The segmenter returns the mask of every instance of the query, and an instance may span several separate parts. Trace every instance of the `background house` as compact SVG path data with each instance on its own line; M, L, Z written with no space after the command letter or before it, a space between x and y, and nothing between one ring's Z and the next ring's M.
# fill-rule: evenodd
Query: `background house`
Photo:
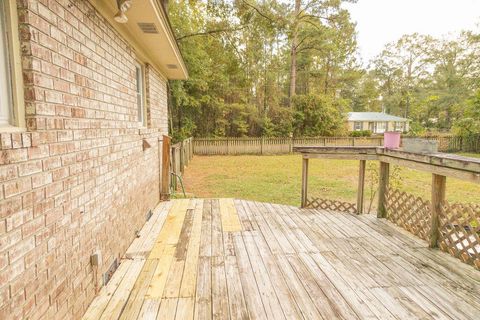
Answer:
M28 1L2 0L0 7L0 319L80 319L111 269L115 266L145 222L149 212L160 202L160 180L162 136L168 134L167 79L186 79L187 72L161 1L133 1L125 14L129 21L116 22L115 17L119 11L116 0L70 0ZM90 256L97 252L101 253L98 267L92 267ZM151 148L143 148L145 140Z
M380 112L349 112L347 119L348 127L348 131L356 131L369 130L373 133L383 133L386 131L396 131L405 132L409 130L409 121L408 119L395 116Z

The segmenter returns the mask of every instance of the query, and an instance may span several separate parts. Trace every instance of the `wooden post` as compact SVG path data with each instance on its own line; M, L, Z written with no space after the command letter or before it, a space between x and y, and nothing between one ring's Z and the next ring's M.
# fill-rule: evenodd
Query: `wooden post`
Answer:
M302 167L302 192L301 207L303 208L305 207L307 202L308 182L308 163L309 159L307 158L303 158Z
M439 225L439 218L441 214L442 209L442 205L445 199L446 181L446 177L441 175L432 174L432 179L431 202L431 211L432 211L429 242L429 247L432 248L437 247L437 243L439 235L438 229Z
M386 193L388 188L389 180L389 163L384 162L380 162L379 184L378 191L378 200L377 217L380 218L385 218L386 216L386 207L385 209Z
M289 143L290 141L289 149L289 153L293 153L293 148L294 144L293 137L290 137Z
M263 155L264 142L264 138L262 135L261 140L261 155Z
M182 140L180 143L180 155L179 159L180 165L180 172L183 174L185 164L184 147L184 143Z
M358 183L357 200L357 214L363 214L364 194L365 172L366 166L366 160L360 160L359 173Z
M193 158L194 152L194 138L192 137L190 141L190 160L194 159Z
M162 145L162 163L161 186L161 200L168 200L170 195L169 191L170 183L170 159L171 139L169 136L164 135Z

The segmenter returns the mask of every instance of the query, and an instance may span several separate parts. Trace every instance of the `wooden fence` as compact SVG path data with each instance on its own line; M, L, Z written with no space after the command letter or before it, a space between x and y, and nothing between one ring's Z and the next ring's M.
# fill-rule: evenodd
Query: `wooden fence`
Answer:
M293 152L293 147L310 145L321 146L381 146L383 143L383 137L318 137L314 138L195 138L193 142L194 148L194 154L201 155L229 155L252 154L285 154Z
M265 154L285 154L293 152L293 147L312 146L383 146L383 136L376 136L374 137L328 137L284 138L264 138L258 137L236 138L195 138L193 141L193 153L199 155L231 155L254 154L258 155ZM421 137L425 139L438 141L438 150L441 152L480 152L480 135L474 135L470 137L442 136L437 136ZM402 139L410 138L407 136Z

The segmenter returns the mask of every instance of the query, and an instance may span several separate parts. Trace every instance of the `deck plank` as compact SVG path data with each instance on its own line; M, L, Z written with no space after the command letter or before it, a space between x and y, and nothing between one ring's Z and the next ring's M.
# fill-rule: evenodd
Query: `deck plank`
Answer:
M233 255L227 255L225 258L225 270L226 276L228 297L227 302L229 305L230 315L230 319L237 319L239 320L248 318L248 312L246 308L245 299L243 293L243 289L241 284L239 268L238 269L237 257ZM233 235L232 240L233 242Z
M440 251L427 248L426 242L410 234L387 221L368 215L356 215L316 209L302 209L290 206L231 199L181 199L160 204L130 246L108 285L102 289L85 314L83 319L359 319L478 319L480 314L480 272Z
M195 300L194 313L194 319L212 319L212 311L211 313L212 305L211 292L212 288L211 277L211 257L207 256L201 256L198 262L198 266L197 283Z
M199 254L201 235L202 221L203 205L203 201L197 200L193 214L193 220L191 233L186 256L185 261L184 274L182 280L180 291L180 297L184 297L187 298L195 296L195 292L197 276Z

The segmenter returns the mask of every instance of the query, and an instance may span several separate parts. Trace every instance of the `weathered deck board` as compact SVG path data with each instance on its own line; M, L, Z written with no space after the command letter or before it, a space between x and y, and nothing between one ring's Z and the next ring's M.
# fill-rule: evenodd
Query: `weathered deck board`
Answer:
M159 206L131 246L109 284L103 288L86 313L83 319L347 319L480 319L480 272L440 251L427 248L427 243L411 235L387 221L367 215L357 215L313 209L301 209L289 206L228 199L194 199L170 201Z

